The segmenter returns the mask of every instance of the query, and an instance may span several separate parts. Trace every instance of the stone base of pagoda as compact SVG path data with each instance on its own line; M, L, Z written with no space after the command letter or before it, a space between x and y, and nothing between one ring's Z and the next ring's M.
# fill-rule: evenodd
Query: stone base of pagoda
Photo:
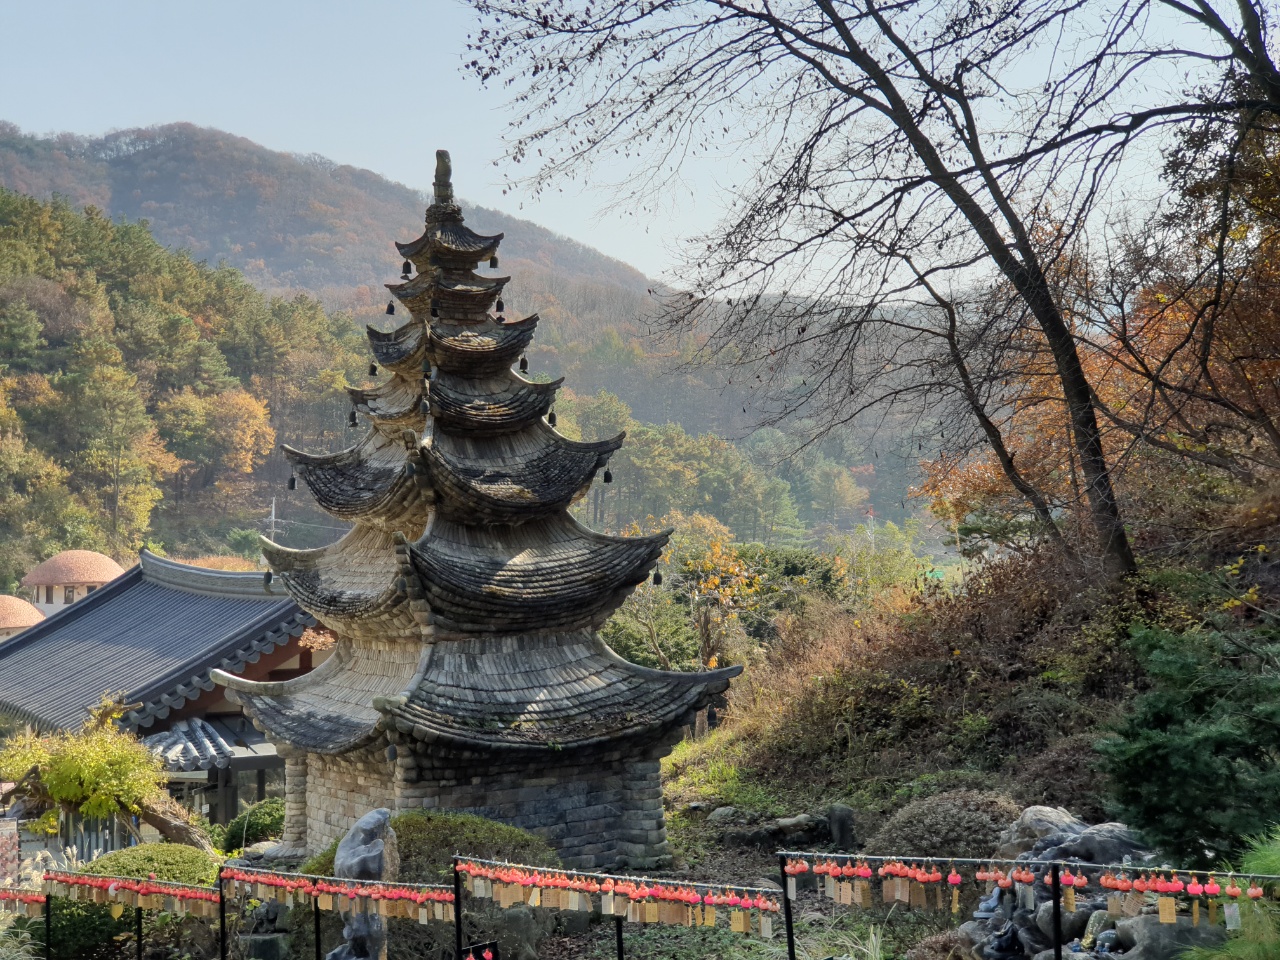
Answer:
M384 806L399 811L415 809L470 813L525 829L549 842L567 866L579 869L623 868L648 870L668 866L671 858L665 828L659 758L669 752L669 744L652 744L643 749L563 751L530 756L434 750L424 743L400 742L395 762L387 759L385 749L366 748L339 755L290 755L286 760L286 803L285 842L315 854L346 834L352 823L369 810Z
M579 869L615 868L654 869L669 865L671 858L665 828L658 756L628 757L585 752L520 761L492 756L470 760L419 755L416 779L401 783L397 807L471 813L528 830L553 846L566 866Z

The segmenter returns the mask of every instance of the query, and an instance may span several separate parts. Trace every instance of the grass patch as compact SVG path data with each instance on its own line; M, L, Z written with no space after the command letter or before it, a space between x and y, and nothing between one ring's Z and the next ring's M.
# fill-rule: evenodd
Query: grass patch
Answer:
M801 960L813 960L833 956L851 957L857 960L901 960L907 951L926 937L948 928L950 924L944 914L873 910L854 913L842 908L833 914L816 909L803 911L795 920L797 956ZM775 937L771 940L743 936L721 927L711 929L625 924L624 929L624 947L628 960L668 960L674 956L685 960L781 960L787 956L783 919L779 915L774 922ZM587 955L594 960L610 960L616 955L612 937L599 936L593 943Z
M761 778L743 764L748 750L745 741L733 731L721 727L701 739L681 741L663 762L663 779L668 799L676 805L698 801L731 805L744 812L778 816L806 808L816 801L816 794L804 784L795 784L788 788Z

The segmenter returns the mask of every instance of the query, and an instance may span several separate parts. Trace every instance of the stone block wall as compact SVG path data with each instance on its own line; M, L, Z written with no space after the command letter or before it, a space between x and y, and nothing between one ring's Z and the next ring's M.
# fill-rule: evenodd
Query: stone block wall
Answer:
M414 808L471 813L526 829L539 836L555 848L567 866L580 869L624 867L653 870L671 861L664 824L658 759L645 753L638 761L615 752L604 754L586 751L549 760L546 756L533 760L434 756L429 750L411 751L400 747L396 807L401 810Z
M309 754L307 758L306 787L306 848L313 853L321 851L335 840L344 836L354 822L369 811L381 807L396 808L392 771L393 765L380 754L370 750L335 756Z

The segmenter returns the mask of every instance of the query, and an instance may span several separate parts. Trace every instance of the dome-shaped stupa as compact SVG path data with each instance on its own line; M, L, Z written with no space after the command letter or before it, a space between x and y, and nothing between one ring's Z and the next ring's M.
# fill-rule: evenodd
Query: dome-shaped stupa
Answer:
M19 597L8 595L0 595L0 642L7 639L45 619L44 614L29 602Z

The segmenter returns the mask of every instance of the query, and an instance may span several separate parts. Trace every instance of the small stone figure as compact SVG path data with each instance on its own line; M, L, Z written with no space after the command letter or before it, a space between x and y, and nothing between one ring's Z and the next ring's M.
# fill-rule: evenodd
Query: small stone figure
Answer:
M399 860L395 831L389 826L390 810L379 808L364 815L354 824L340 843L335 854L334 871L336 877L361 881L394 881L398 874ZM353 900L351 907L344 914L343 936L347 942L329 952L325 960L386 960L386 922L375 913L358 911Z
M975 919L989 919L995 916L999 911L1001 896L1003 891L999 887L995 887L988 896L980 901L973 915Z

